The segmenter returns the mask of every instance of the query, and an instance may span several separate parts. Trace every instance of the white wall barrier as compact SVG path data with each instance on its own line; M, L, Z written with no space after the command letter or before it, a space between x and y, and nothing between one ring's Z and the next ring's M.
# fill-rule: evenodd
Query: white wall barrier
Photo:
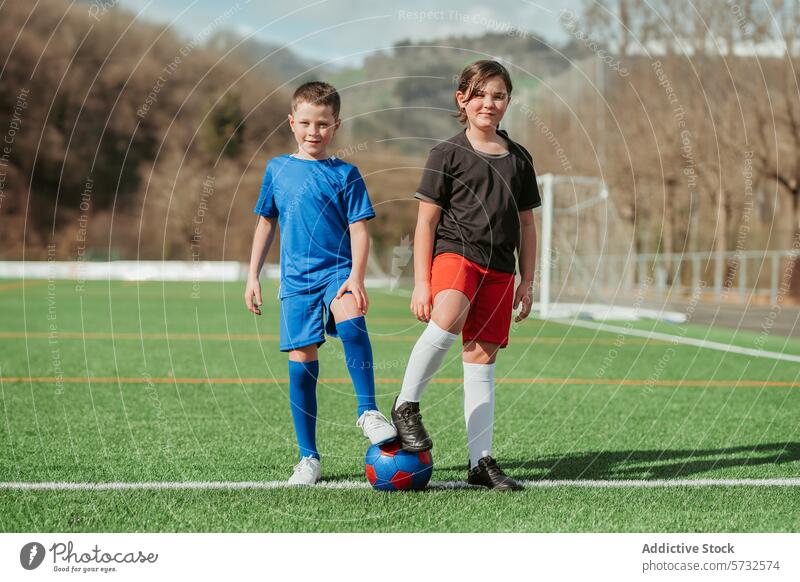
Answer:
M247 280L248 264L235 261L156 261L152 260L130 261L121 260L108 262L80 261L0 261L0 279L64 279L81 281L94 280L149 281L232 281ZM365 286L373 288L385 288L390 286L391 280L387 277L374 276L365 278ZM262 278L278 280L280 276L280 264L265 264L261 273Z
M84 262L80 261L69 262L53 261L0 261L0 278L31 279L111 280L143 281L238 281L246 271L238 261L158 261L144 260L140 261ZM268 270L267 276L278 267Z

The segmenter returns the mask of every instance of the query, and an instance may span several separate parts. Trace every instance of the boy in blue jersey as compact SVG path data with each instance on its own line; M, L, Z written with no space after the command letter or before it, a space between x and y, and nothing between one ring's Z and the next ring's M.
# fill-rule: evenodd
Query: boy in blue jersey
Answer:
M325 340L325 333L342 341L347 366L354 385L358 403L358 425L372 444L379 444L396 438L396 430L376 408L372 349L365 323L368 301L364 281L369 245L366 221L375 216L362 177L356 167L327 154L327 147L339 126L340 97L328 83L310 82L299 87L292 97L292 112L288 117L298 148L296 154L277 156L268 163L255 212L259 217L254 236L245 299L248 310L261 316L262 295L258 278L267 252L274 238L276 222L280 225L281 266L280 305L280 350L289 353L290 404L301 458L289 480L292 485L314 485L321 477L320 457L316 443L316 386L319 370L317 349Z

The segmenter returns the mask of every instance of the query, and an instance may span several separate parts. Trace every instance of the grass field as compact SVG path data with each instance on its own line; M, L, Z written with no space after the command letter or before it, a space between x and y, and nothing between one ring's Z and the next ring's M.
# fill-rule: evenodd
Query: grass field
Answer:
M799 486L725 485L719 480L800 477L800 364L578 328L531 319L513 329L511 344L498 358L495 455L512 476L538 482L517 495L465 489L387 495L363 488L40 490L0 489L0 530L7 531L800 531L800 490ZM297 457L288 405L285 356L278 351L277 286L265 283L265 317L253 318L242 305L243 284L224 284L89 282L80 290L73 281L0 281L0 398L2 405L0 480L4 483L213 482L284 481ZM319 434L324 476L329 483L361 482L366 442L355 425L355 401L338 340L332 339L320 350ZM423 401L423 415L434 440L434 481L464 481L466 460L460 358L455 348ZM375 351L379 404L385 413L398 389L407 356L422 327L408 312L408 297L373 291L368 322ZM718 329L646 324L677 337L703 338L753 348L757 335ZM762 349L800 355L800 342L767 336ZM643 486L675 479L707 480L703 486ZM636 481L629 487L598 487L584 481Z

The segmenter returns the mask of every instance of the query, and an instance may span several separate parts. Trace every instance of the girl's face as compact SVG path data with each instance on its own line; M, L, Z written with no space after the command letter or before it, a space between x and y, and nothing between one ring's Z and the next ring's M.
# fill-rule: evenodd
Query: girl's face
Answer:
M504 81L499 75L488 78L483 86L474 91L469 101L465 101L465 94L459 91L455 94L460 107L465 111L470 126L483 130L490 130L490 128L497 128L506 111L510 101L510 97Z

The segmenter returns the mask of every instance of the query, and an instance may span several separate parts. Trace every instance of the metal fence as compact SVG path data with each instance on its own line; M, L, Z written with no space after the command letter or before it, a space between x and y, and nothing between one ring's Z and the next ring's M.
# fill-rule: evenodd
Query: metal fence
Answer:
M554 255L552 262L554 290L559 294L587 293L602 296L622 292L629 292L646 287L649 292L665 295L684 294L688 296L701 288L718 300L737 300L744 303L755 297L767 298L775 304L780 293L785 294L791 282L795 262L800 256L798 251L762 251L696 252L667 254L611 255Z

